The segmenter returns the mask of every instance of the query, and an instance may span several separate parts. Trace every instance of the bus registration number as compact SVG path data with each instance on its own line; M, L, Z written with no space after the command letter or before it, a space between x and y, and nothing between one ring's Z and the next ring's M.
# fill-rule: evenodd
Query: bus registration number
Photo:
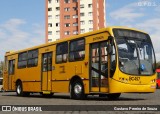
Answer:
M140 77L131 77L130 75L129 80L130 81L139 81L140 79Z

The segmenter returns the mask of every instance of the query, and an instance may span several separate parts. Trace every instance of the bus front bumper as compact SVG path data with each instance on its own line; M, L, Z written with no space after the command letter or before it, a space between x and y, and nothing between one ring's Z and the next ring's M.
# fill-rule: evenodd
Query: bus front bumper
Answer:
M114 81L111 85L110 83L109 92L110 93L151 93L155 92L156 88L156 83L149 84L145 85L147 84L144 85L142 84L136 85L127 83L123 83L118 81Z

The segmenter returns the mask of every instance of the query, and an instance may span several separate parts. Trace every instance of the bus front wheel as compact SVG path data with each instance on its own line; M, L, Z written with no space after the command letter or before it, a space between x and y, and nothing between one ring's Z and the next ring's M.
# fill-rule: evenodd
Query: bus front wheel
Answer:
M77 99L78 100L86 98L85 97L83 83L81 81L77 80L73 82L70 86L70 95L72 99Z

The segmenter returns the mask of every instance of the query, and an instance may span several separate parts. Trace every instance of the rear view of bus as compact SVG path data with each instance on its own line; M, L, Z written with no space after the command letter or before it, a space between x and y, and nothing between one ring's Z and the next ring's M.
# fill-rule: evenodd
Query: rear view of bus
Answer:
M124 92L143 93L147 93L154 92L156 87L156 71L155 73L156 67L156 63L154 51L152 43L150 38L148 34L135 30L124 29L120 28L114 28L112 29L114 36L114 37L117 53L117 67L114 76L110 81L110 91L111 93L115 93L119 92L120 93Z

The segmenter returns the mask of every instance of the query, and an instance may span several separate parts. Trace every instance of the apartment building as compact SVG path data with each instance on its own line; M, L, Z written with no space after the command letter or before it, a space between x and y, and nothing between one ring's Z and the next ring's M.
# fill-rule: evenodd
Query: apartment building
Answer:
M46 42L51 42L62 38L66 38L71 36L74 35L80 34L91 31L96 30L102 28L104 28L106 24L105 21L105 0L46 0Z

